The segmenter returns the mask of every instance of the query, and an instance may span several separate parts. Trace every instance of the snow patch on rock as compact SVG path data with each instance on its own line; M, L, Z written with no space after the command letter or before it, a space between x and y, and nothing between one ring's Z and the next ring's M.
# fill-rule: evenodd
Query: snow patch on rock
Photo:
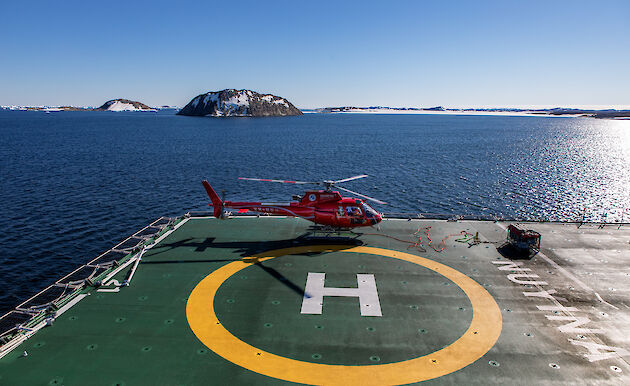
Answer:
M96 110L114 111L118 112L123 111L158 111L140 102L123 99L115 99L106 102L100 107Z
M120 102L121 101L115 101L114 103L110 104L107 108L108 111L135 111L140 110L132 105L132 104Z

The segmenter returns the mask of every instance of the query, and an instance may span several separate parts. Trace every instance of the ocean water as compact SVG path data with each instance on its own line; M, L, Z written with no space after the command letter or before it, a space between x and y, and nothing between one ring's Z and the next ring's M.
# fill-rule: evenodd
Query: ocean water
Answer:
M594 221L630 221L630 122L576 118L429 115L309 114L300 117L219 119L175 116L171 110L157 113L63 112L56 113L0 111L0 199L2 211L0 222L0 314L160 216L182 214L190 210L206 210L208 201L200 181L207 177L217 190L225 189L228 200L286 200L303 190L298 186L236 180L238 176L306 180L338 179L365 173L371 177L347 183L345 187L388 202L388 206L373 205L378 211L491 215L513 218L568 221L583 218Z

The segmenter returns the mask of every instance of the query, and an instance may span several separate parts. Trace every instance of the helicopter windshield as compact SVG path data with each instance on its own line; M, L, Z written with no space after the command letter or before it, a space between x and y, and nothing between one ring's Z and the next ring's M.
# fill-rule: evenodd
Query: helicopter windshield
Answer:
M376 217L378 213L375 210L365 203L362 203L362 208L367 218L372 218Z

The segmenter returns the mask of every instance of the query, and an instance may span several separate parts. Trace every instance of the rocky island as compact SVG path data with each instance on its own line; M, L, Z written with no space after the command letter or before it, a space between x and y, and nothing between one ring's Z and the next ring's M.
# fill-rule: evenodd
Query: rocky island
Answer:
M137 101L133 101L126 99L114 99L106 102L101 106L94 110L107 111L156 111L156 110L142 103Z
M265 116L287 116L302 115L303 113L287 100L281 97L269 94L262 94L249 90L224 89L225 90L201 94L192 99L188 104L177 113L178 115L223 117L240 116L262 117Z

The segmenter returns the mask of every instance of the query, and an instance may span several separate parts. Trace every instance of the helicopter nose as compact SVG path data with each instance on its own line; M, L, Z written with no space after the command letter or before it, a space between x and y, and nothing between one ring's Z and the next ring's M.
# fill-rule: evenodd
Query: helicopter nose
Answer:
M374 217L376 218L372 218L371 221L372 224L370 225L375 225L380 222L381 222L382 218L383 217L379 214L378 214Z

